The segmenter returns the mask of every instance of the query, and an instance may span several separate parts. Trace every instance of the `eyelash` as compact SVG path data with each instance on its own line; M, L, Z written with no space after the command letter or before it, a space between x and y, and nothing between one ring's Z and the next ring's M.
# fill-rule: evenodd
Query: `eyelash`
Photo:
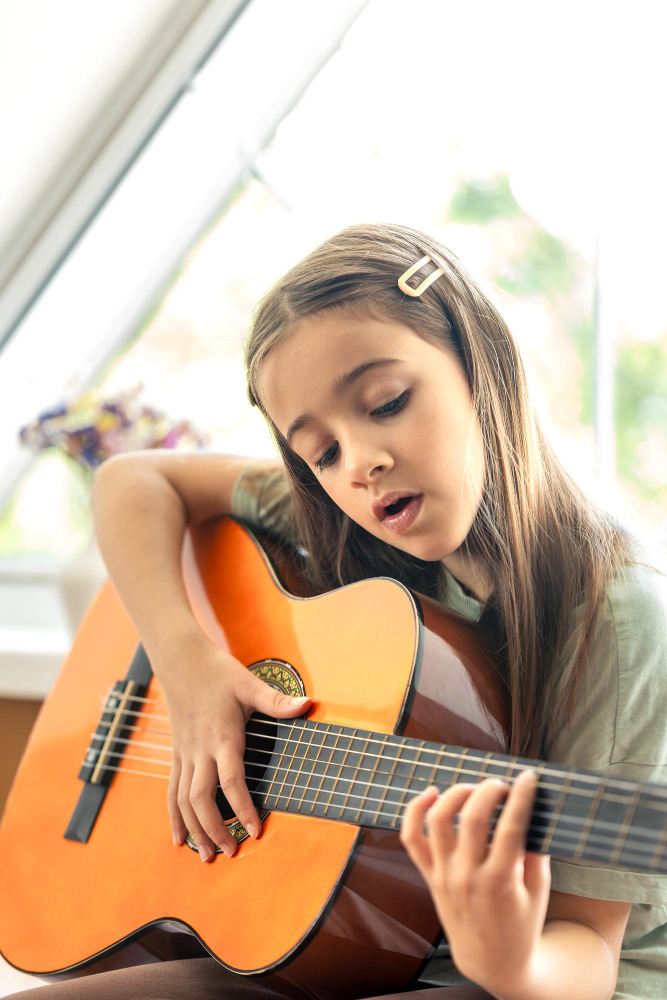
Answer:
M397 414L403 410L410 396L411 390L405 390L401 395L390 401L372 412L370 416L377 416L383 418L392 416ZM335 461L335 454L332 458L325 462L326 457L329 453L331 449L330 447L319 460L315 464L314 468L321 473ZM397 404L400 400L404 401L397 407L392 404ZM390 411L387 407L393 407ZM383 413L380 411L387 411Z

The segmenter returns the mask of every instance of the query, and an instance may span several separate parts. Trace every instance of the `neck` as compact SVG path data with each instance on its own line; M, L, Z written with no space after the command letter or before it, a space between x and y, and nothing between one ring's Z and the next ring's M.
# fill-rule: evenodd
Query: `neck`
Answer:
M487 601L493 590L492 584L487 569L480 559L458 549L453 553L441 560L443 564L461 584L470 590L475 598L483 603Z

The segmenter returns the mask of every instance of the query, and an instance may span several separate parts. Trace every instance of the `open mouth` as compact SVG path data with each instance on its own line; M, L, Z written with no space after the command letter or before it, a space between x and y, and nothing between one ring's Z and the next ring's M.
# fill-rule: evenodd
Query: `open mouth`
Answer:
M392 515L397 513L404 508L407 504L414 497L410 496L406 496L401 498L394 503L386 507L385 510L388 515Z

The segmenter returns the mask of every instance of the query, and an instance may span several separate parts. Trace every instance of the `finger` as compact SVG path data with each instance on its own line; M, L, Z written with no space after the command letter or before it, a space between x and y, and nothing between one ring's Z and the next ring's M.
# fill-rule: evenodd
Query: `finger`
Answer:
M185 839L187 833L187 829L177 802L177 796L182 766L180 757L174 756L172 760L172 764L167 793L167 804L174 843L178 845L182 844Z
M424 817L426 812L435 801L438 795L438 789L432 786L406 802L399 838L411 859L425 879L430 872L432 865L432 858L430 846L424 833Z
M212 845L219 845L227 856L231 856L235 853L237 842L226 827L216 800L218 781L218 769L214 758L201 758L196 761L190 791L190 802L199 823Z
M215 855L215 845L207 835L198 819L190 801L190 791L195 767L187 762L183 762L177 797L177 803L187 829L193 839L203 861L208 860Z
M489 853L490 825L492 816L496 808L508 795L509 786L504 782L492 778L483 780L476 788L461 810L459 822L459 855L461 863L472 869L479 867L487 858Z
M524 883L528 892L532 895L549 888L551 883L550 856L531 852L527 852L525 856L524 865Z
M253 802L247 784L244 763L244 745L226 739L222 744L217 759L217 773L222 791L233 812L253 838L258 838L261 832L261 822L257 808ZM251 773L250 778L258 776Z
M237 696L250 711L255 710L276 718L293 718L302 715L310 705L312 700L309 696L293 697L277 690L257 676L247 671L242 685L238 692Z
M467 783L458 783L451 786L444 792L440 796L426 813L425 819L428 836L434 861L446 861L457 846L457 836L454 826L454 818L466 801L474 791L477 786Z
M496 827L488 858L489 867L499 871L508 870L522 861L526 852L526 841L537 789L537 773L532 769L526 769L513 782Z

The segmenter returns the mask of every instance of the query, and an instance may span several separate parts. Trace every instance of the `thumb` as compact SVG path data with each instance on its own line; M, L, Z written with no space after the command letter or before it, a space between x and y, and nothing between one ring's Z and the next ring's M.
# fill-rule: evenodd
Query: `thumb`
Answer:
M287 718L301 715L312 700L309 696L294 698L276 690L269 684L257 678L257 684L253 686L249 700L255 709L267 715L280 718Z

